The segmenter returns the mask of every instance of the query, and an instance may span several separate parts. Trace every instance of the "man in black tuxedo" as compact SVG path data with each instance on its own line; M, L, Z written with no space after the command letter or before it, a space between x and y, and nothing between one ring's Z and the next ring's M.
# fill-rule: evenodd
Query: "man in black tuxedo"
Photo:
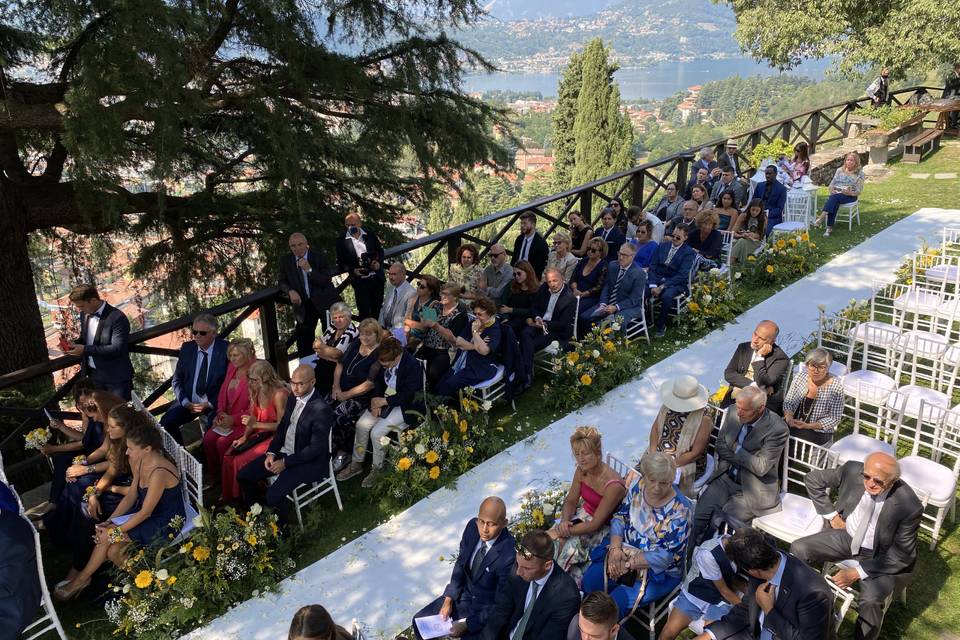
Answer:
M797 558L780 552L768 543L760 531L748 528L737 531L731 539L727 553L738 569L751 576L745 596L723 618L709 625L696 640L771 640L778 638L797 640L823 640L835 636L832 593L824 578Z
M519 217L521 233L515 241L510 265L515 266L519 261L524 260L530 263L539 279L542 275L547 263L549 251L546 242L536 229L537 216L533 211L526 211Z
M194 319L191 330L192 340L184 343L181 347L172 381L172 389L176 399L160 420L161 425L178 443L183 444L181 426L199 417L210 422L217 413L217 405L220 388L225 378L228 365L227 353L229 344L217 335L218 325L215 316L207 313L200 313Z
M772 321L763 319L755 328L750 341L739 344L725 370L724 378L730 386L720 405L723 409L732 405L740 390L751 385L761 387L767 393L767 407L778 414L782 414L783 394L783 384L786 373L790 365L790 359L776 343L780 328Z
M497 595L512 574L515 564L515 539L507 529L506 506L500 497L488 497L480 505L478 516L466 524L460 541L459 552L450 580L442 595L417 613L413 619L439 614L445 618L455 620L450 636L471 639L478 638L494 605ZM422 640L415 622L412 627L418 640Z
M363 227L360 215L356 213L349 213L344 220L346 233L336 238L336 255L338 270L348 274L348 280L354 291L359 319L379 318L384 298L385 276L383 268L384 250L380 240L374 231Z
M808 494L829 526L820 532L794 541L790 549L798 558L816 567L826 561L854 561L831 577L842 588L860 580L859 614L855 635L858 640L879 638L883 619L884 601L895 589L909 581L917 557L917 538L923 507L913 490L900 479L899 464L895 458L885 453L872 453L863 463L851 461L838 468L811 471L804 479ZM831 503L830 490L837 492L836 504Z
M525 534L516 548L516 571L497 593L495 605L489 616L481 636L483 640L565 640L569 624L579 610L580 594L575 581L553 562L554 546L549 534L542 530L532 530Z
M767 409L765 391L750 385L738 394L735 411L728 412L716 442L717 467L696 505L693 530L694 544L699 544L711 536L713 518L721 511L735 529L747 524L758 516L780 511L779 471L783 450L789 438L789 429L782 418Z
M92 285L80 285L73 288L69 294L70 301L80 313L80 336L68 353L75 356L82 356L80 375L90 378L97 387L129 400L132 389L133 367L129 357L129 346L130 322L123 312L101 300L97 289Z
M311 250L305 235L296 231L289 238L290 253L281 258L278 286L289 298L294 308L296 323L296 346L298 359L312 353L312 348L318 322L325 314L332 304L340 300L340 296L332 282L330 273L325 260L319 252Z
M331 454L329 447L329 433L334 421L334 414L319 392L314 389L315 382L314 369L308 365L300 365L293 372L290 383L292 394L287 401L285 412L266 454L255 459L241 469L237 478L245 501L249 504L257 501L263 494L259 484L274 475L276 479L266 491L266 504L278 512L281 519L285 516L284 499L300 484L318 481L328 477Z
M555 267L545 271L544 281L534 298L532 309L533 318L528 318L521 332L519 340L521 355L528 380L532 379L534 354L556 340L561 346L565 346L573 336L573 325L576 306L576 299L569 287L565 285L562 274Z
M11 489L4 483L0 481L0 640L14 640L19 638L24 628L34 621L39 611L42 595L37 564L34 532L29 522L19 514L19 506Z

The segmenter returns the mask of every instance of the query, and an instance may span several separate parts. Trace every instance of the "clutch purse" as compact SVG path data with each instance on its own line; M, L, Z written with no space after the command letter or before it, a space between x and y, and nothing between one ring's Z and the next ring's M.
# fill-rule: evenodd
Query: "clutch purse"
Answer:
M273 433L266 431L252 433L243 444L233 448L227 452L227 455L234 455L242 453L262 442L273 437Z

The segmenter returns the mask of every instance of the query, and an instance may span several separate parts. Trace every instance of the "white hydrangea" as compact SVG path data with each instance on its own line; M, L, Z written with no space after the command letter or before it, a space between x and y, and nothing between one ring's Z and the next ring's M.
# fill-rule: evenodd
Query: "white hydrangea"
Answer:
M251 515L256 516L262 513L262 506L258 503L254 503L250 509Z
M168 571L165 569L161 569L156 572L155 576L158 581L165 581L168 579L169 575Z
M598 350L594 350L592 351L592 355L595 359L596 358L600 357L601 354L600 353Z
M415 445L414 450L417 455L423 455L427 452L425 445L421 443L419 443Z
M390 445L391 441L389 437L389 436L384 435L379 438L379 442L382 446L386 446Z
M702 302L708 303L712 301L712 296L708 294L705 294L702 299L704 301Z

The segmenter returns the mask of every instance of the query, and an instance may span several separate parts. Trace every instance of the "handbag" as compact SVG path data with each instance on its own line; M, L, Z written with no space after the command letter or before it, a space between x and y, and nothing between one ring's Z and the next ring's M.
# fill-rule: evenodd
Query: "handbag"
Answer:
M638 577L642 579L637 596L630 611L620 622L622 623L627 619L632 617L644 596L648 580L648 568L644 568L637 570L632 570L626 574L617 579L617 583L624 586L630 587L634 586ZM604 591L609 592L608 583L608 575L609 552L606 552L604 562ZM629 557L640 550L624 543L622 547L623 552Z
M266 440L272 438L274 434L268 431L259 431L250 435L244 443L229 450L225 455L234 455L242 453L248 450Z

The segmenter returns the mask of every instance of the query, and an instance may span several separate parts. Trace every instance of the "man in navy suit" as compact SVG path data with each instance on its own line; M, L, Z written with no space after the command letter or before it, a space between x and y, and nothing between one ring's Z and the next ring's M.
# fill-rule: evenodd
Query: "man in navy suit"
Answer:
M671 239L662 243L658 249L655 261L650 270L650 281L657 286L650 291L652 296L660 300L660 311L656 321L656 337L662 337L665 333L666 321L674 305L675 298L688 291L690 271L693 267L696 254L686 243L690 230L686 224L679 224L674 227Z
M516 548L516 569L496 595L495 604L489 615L481 636L482 640L565 640L570 622L578 612L580 603L580 593L575 581L553 561L554 549L553 542L548 533L542 530L533 530L526 533Z
M612 208L607 207L602 210L600 218L602 226L596 230L594 237L598 237L606 242L608 247L607 259L611 261L616 260L617 253L620 247L626 240L624 233L616 226L616 215Z
M300 365L293 372L290 383L292 394L287 401L285 412L266 454L259 456L241 469L237 477L245 501L250 505L264 496L259 484L272 476L276 478L266 491L266 504L278 512L281 519L285 517L284 499L301 484L322 480L328 476L330 464L329 433L334 421L334 413L316 390L314 369L308 365Z
M317 324L332 304L340 300L340 296L333 284L328 267L321 253L311 250L304 234L297 232L290 235L289 242L290 253L281 258L278 286L289 298L293 305L296 324L295 333L298 358L312 353L312 345L315 338Z
M73 288L69 294L70 301L80 313L80 336L68 354L81 357L81 376L89 377L97 387L129 400L131 396L133 372L133 367L129 357L129 346L130 322L122 311L102 301L97 290L93 285L80 285Z
M417 613L413 619L440 614L443 618L455 620L450 636L472 639L478 638L494 605L497 594L510 577L515 566L515 540L507 528L506 508L504 502L498 497L492 496L485 499L480 506L478 516L467 523L462 534L457 558L450 579L442 595ZM418 640L422 640L414 622L413 629Z
M25 627L33 622L39 611L42 596L36 556L36 549L33 529L27 520L19 514L19 506L11 489L4 483L0 481L0 640L16 640Z
M216 415L219 391L226 375L228 362L227 357L228 343L217 335L217 320L212 314L202 313L195 316L191 331L193 339L182 345L172 380L172 387L175 397L175 401L160 420L162 426L178 443L183 444L181 427L197 418L208 420Z
M526 211L519 217L521 233L515 241L511 263L513 267L520 261L526 261L530 263L539 279L541 278L548 259L549 251L546 241L536 229L537 216L533 211Z
M768 165L765 170L765 181L759 184L755 190L753 198L761 200L767 216L766 230L768 236L774 227L783 221L783 211L786 203L787 193L786 188L777 179L777 169L775 165Z
M521 332L519 341L521 356L528 380L532 379L534 354L556 340L564 347L573 335L573 325L576 306L576 298L564 282L562 273L554 268L548 268L544 275L544 281L534 298L532 309L533 318L527 318L526 323Z
M635 245L626 242L618 250L616 267L611 263L601 294L599 303L593 313L594 319L622 317L621 331L626 332L629 324L635 319L643 315L643 303L648 277L643 269L634 264L634 258L637 250Z

